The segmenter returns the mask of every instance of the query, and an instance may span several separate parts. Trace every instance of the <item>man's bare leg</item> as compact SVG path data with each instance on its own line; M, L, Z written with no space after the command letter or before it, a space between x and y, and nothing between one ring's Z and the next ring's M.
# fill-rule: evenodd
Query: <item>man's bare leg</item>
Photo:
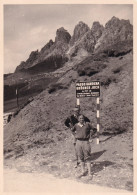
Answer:
M74 143L74 148L76 160L76 164L75 167L76 169L79 164L80 164L78 160L78 157L76 149L76 143Z
M81 168L82 174L85 174L85 163L83 162L81 162Z

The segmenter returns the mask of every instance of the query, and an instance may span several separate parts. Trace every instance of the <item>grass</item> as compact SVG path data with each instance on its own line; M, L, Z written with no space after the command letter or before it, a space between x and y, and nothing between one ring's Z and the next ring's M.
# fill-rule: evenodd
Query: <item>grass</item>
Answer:
M127 41L126 39L126 41L122 41L112 45L104 46L104 48L102 48L99 52L106 54L108 57L117 57L125 55L132 51L133 51L133 41L131 40Z
M67 89L68 87L68 85L64 85L60 83L53 83L55 84L51 84L49 87L48 92L50 94L57 91L61 89Z
M78 69L77 70L78 75L81 76L89 76L89 77L93 76L93 75L98 73L99 72L100 72L105 68L108 66L102 62L98 61L94 62L96 61L93 61L91 62L83 67L84 66L79 65Z

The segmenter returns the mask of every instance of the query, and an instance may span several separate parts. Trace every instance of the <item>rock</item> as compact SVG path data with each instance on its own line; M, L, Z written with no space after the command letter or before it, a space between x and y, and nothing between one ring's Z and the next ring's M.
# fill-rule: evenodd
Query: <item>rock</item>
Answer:
M26 62L26 63L30 63L37 59L37 58L39 54L38 50L34 51L32 51L29 57Z
M17 67L15 71L16 72L27 69L33 65L34 62L35 64L38 59L39 55L39 53L37 49L36 51L32 51L29 56L29 58L25 61L27 62L22 61L24 62L20 62L22 63L18 66Z
M102 26L99 22L93 22L93 24L91 30L94 36L96 41L100 38L104 30L103 24Z
M65 43L69 43L70 39L71 39L71 35L66 31L68 30L66 30L62 27L58 29L57 29L56 33L55 42L56 43L59 41Z
M130 23L129 20L121 20L115 17L111 17L113 18L107 22L105 26L105 28L103 32L101 37L98 40L96 45L95 46L95 50L101 50L108 47L109 46L117 43L123 41L128 41L133 39L133 27Z
M66 62L67 58L66 59L65 53L68 49L68 44L70 40L71 37L69 33L62 27L57 30L56 35L55 42L54 42L51 40L42 48L40 52L36 51L31 52L30 56L29 57L26 62L23 62L17 67L15 72L23 71L26 70L31 73L46 72L49 70L52 71L58 69L62 64Z
M93 53L95 44L95 42L96 44L95 39L91 30L90 29L87 33L86 31L86 34L74 44L72 48L70 49L69 54L71 57L76 57L74 56L78 55L79 51L82 49L83 49L88 52Z
M54 43L51 39L41 50L40 52L44 52L50 49L51 47Z
M90 30L90 29L87 24L86 24L81 21L75 26L75 27L73 35L71 38L70 43L71 46L75 44L74 43L80 39L83 35L85 35L86 32Z
M23 61L22 61L18 67L17 65L15 72L21 71L20 70L25 68L26 63Z

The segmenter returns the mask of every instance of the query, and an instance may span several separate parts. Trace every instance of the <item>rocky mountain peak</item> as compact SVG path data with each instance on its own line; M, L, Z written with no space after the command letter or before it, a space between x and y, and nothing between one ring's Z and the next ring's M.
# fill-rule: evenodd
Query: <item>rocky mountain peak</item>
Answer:
M87 24L86 24L82 21L78 21L80 22L76 25L77 27L80 26L83 28L85 26L87 26Z
M73 35L70 41L70 45L72 46L75 42L83 36L86 32L90 30L90 29L86 23L85 25L85 23L81 21L75 26Z
M104 29L103 25L102 25L97 21L93 22L93 24L91 29L93 32L98 30L97 29L101 28Z
M96 49L101 48L99 49L106 48L111 45L118 43L122 41L133 40L133 26L134 25L130 24L129 20L120 20L120 19L116 17L113 17L106 23L105 28L103 32L101 37L99 38L95 47Z
M120 23L120 19L114 16L105 24L105 28L107 29L108 28L112 28L118 26Z
M23 60L19 66L18 65L15 71L16 72L21 71L19 70L25 69L31 66L33 63L34 62L38 59L39 55L40 54L38 50L34 51L32 51L29 56L29 57L26 61L25 63Z
M43 52L48 49L54 44L53 40L49 40L49 41L41 50L41 52Z
M15 72L17 72L21 70L21 69L25 69L24 68L26 65L27 64L23 61L21 61L21 62L16 68Z
M56 32L55 43L59 41L61 42L68 43L69 43L70 39L71 39L71 35L69 34L67 30L64 29L64 27L62 27L58 29L57 30Z
M19 65L16 69L16 71L26 70L31 69L31 70L37 66L37 69L42 66L41 70L48 71L49 67L49 63L50 65L50 70L55 70L54 64L55 58L59 58L55 61L59 60L60 67L61 66L67 61L66 56L67 55L69 60L72 57L79 56L83 52L84 54L95 53L100 51L104 51L109 47L114 48L113 46L118 44L119 43L124 42L124 45L128 40L131 44L129 45L131 46L126 48L126 51L124 50L125 53L131 50L132 46L133 36L133 25L130 24L129 20L120 19L116 17L112 17L106 24L105 27L102 25L97 21L93 22L92 28L90 29L88 25L81 21L75 26L73 35L71 38L71 36L67 30L62 27L58 29L57 29L56 33L55 42L52 41L54 40L49 40L49 42L42 48L40 52L37 50L32 52L27 60ZM114 49L118 51L118 48ZM78 53L81 52L80 54Z
M98 21L97 21L93 22L93 24L91 30L94 36L96 41L100 38L104 30L103 24L102 26Z
M105 27L106 29L111 28L111 29L118 28L122 28L123 26L123 25L127 27L132 28L132 25L131 25L129 20L123 20L125 19L120 20L120 19L114 16L106 23Z
M36 51L32 51L29 56L29 57L26 62L27 63L31 63L37 59L39 54L39 51L37 49Z

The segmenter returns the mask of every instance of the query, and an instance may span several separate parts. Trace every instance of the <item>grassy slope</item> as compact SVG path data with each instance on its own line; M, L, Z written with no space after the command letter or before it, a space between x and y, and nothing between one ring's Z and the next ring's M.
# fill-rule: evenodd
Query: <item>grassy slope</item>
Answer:
M93 152L95 152L94 159L97 159L99 164L95 165L95 169L99 176L94 177L92 181L80 179L80 181L92 183L98 183L102 185L107 185L112 187L121 188L132 189L132 117L133 107L132 94L133 86L132 79L133 75L132 70L132 54L128 54L121 59L117 58L109 58L107 63L107 68L103 69L101 72L91 77L83 76L85 77L79 77L76 71L72 70L67 73L60 82L65 85L70 85L68 89L63 90L59 90L49 95L47 90L44 91L36 97L34 101L27 106L5 127L4 134L4 147L6 160L4 164L12 164L15 157L14 164L20 171L31 171L35 170L51 172L58 176L75 178L76 171L73 167L73 156L70 131L64 126L64 120L70 113L71 108L73 108L76 102L75 93L75 80L95 80L99 79L102 83L100 100L101 108L100 114L101 126L101 132L120 132L126 130L128 131L118 136L113 137L107 141L100 144L100 146L93 145ZM94 126L96 126L96 99L91 98L80 99L81 105L81 109L84 114L91 119ZM107 174L104 174L104 168L106 168L105 173ZM116 70L120 67L120 71Z

